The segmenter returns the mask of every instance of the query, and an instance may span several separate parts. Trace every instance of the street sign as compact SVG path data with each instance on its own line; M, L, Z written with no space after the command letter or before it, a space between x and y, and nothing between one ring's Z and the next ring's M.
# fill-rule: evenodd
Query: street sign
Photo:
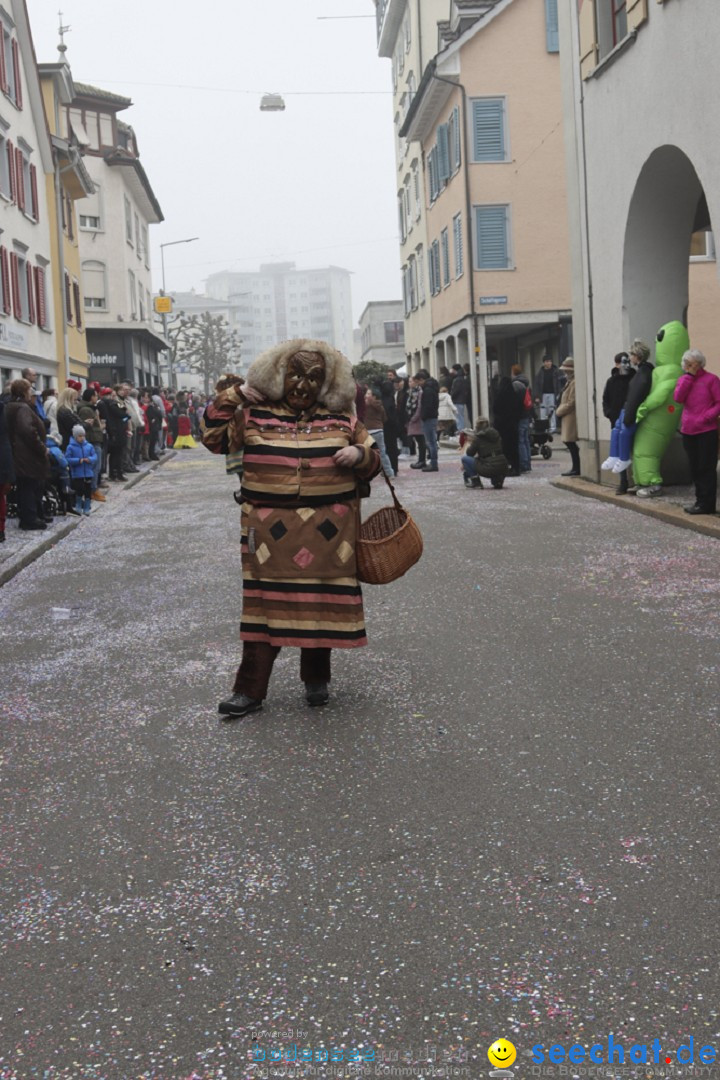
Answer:
M154 300L154 308L157 314L168 314L172 313L173 303L171 296L157 296Z

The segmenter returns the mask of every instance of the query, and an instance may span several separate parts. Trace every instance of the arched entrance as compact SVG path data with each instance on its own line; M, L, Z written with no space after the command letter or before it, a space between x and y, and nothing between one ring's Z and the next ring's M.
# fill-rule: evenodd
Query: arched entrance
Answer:
M625 342L628 346L634 338L641 338L651 345L660 326L672 320L683 320L689 301L689 273L691 236L700 229L710 229L710 219L703 188L692 162L679 148L666 144L652 153L641 170L630 205L625 237L623 269L623 313Z

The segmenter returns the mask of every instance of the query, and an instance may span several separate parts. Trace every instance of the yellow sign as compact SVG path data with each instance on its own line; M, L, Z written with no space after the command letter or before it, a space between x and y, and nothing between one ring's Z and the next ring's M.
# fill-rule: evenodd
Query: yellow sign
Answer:
M172 313L173 303L172 298L168 296L157 296L154 300L154 308L157 314L167 314Z

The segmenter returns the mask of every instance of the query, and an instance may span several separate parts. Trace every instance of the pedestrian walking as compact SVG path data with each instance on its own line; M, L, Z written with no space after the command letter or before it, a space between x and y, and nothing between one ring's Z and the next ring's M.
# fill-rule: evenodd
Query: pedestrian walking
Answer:
M542 364L536 376L533 388L533 398L539 402L541 420L549 420L548 433L554 434L557 429L555 414L557 405L561 392L561 382L560 373L551 356L547 354L542 357Z
M282 646L300 647L300 674L309 706L321 706L328 702L332 649L361 647L367 643L361 590L357 580L355 547L359 515L358 490L380 472L380 455L366 429L353 414L356 388L349 361L327 343L297 339L268 350L253 362L242 387L236 382L218 393L203 417L203 440L208 449L221 455L244 449L241 517L243 589L241 635L243 654L231 696L219 704L220 714L231 720L262 709L274 662Z
M438 471L438 444L437 431L439 400L439 383L429 373L426 369L419 369L416 378L423 391L420 406L420 418L422 422L422 429L429 458L429 462L422 466L421 471L426 472L433 472Z
M410 387L407 400L406 411L408 417L407 432L409 441L412 440L411 453L417 447L418 456L416 461L410 465L411 469L420 470L425 466L427 452L421 416L422 400L423 391L421 383L416 377L411 377L409 381Z
M715 514L717 497L718 425L720 414L720 378L706 370L706 358L702 352L692 349L685 352L682 358L683 374L678 381L674 394L675 401L684 406L680 426L684 447L689 461L696 497L695 504L683 509L690 515Z
M508 475L516 477L520 475L518 425L520 417L521 402L512 386L512 382L509 376L502 376L498 378L493 399L493 413L494 427L500 434L503 450L510 467Z
M514 364L511 369L513 388L519 399L518 438L518 453L519 467L521 474L531 471L531 448L529 434L530 421L533 413L532 395L530 389L530 382L519 364Z
M453 402L450 392L441 385L439 390L438 403L438 429L441 435L448 436L452 434L458 429L459 423L459 412Z
M615 355L613 368L604 388L602 401L603 413L610 422L611 426L611 442L613 429L619 424L618 431L622 430L624 408L631 382L635 375L635 370L631 364L629 354L625 352L621 352ZM628 490L628 473L626 468L619 472L619 483L615 494L626 494ZM605 461L600 468L606 469L611 467L619 459L612 457Z
M450 390L452 401L457 411L457 430L462 432L468 425L469 421L471 398L471 390L469 381L462 366L458 363L452 366L453 375Z
M574 373L574 361L573 357L567 357L561 366L561 371L565 374L567 381L557 411L557 415L561 420L561 439L565 444L571 456L571 469L561 474L565 476L581 476L579 449L577 443L578 435L576 409L576 399Z
M386 414L379 393L377 389L369 388L365 395L365 417L364 424L378 448L384 473L389 478L394 478L396 474L386 451L384 429Z

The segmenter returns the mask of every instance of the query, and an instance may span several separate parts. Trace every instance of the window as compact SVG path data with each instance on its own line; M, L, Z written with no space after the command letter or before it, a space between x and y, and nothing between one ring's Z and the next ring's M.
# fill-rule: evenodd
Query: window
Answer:
M404 188L398 195L398 220L401 242L405 242L407 236L406 227L405 202Z
M441 124L438 129L437 138L437 149L438 179L441 186L445 186L450 176L450 153L449 130L447 124Z
M438 171L437 160L437 146L434 146L428 156L427 162L431 203L435 201L439 193Z
M546 47L548 52L553 53L559 53L558 8L558 0L545 0L546 30Z
M48 329L47 293L46 290L46 268L38 264L34 269L34 278L37 320L38 326L43 329Z
M149 256L148 233L148 227L143 223L142 230L142 244L144 255L144 260L146 268L149 268Z
M136 252L138 259L142 259L140 226L139 221L138 214L134 213L135 239Z
M133 244L133 230L131 204L127 196L124 197L125 215L126 241L131 245Z
M451 173L455 173L460 168L461 162L461 137L459 108L455 107L448 123L449 137L449 148L451 169Z
M459 278L463 273L463 246L462 223L462 215L459 213L453 217L453 241L454 253L455 279Z
M80 285L77 279L73 277L72 288L74 305L75 323L78 330L82 330L82 311Z
M478 163L504 161L508 160L506 133L505 98L481 98L472 100L473 161Z
M596 6L597 28L597 42L599 59L603 58L628 35L628 6L634 6L634 0L629 5L627 0L600 0Z
M435 295L441 291L440 274L440 265L439 242L436 240L430 245L429 256L430 290L432 295Z
M421 195L420 176L417 162L414 162L412 169L413 194L414 204L414 215L416 221L420 220L421 214Z
M22 86L20 62L18 43L9 30L4 24L0 23L0 34L2 38L0 45L0 89L20 110L22 107Z
M443 287L449 286L450 281L449 239L448 229L446 228L441 231L442 276Z
M0 246L0 265L2 289L2 309L5 315L10 315L12 312L12 293L10 269L10 261L7 249L3 246Z
M418 299L420 304L424 303L426 298L425 291L425 272L424 249L421 244L416 250L417 260L417 271Z
M690 252L690 256L691 260L714 260L716 256L715 253L714 236L711 230L701 230L692 234Z
M12 312L19 321L35 323L35 309L33 268L28 262L25 251L15 250L9 254L9 291L12 297ZM7 253L3 258L3 292L5 292L5 284ZM9 315L10 309L6 301L5 309Z
M84 198L80 204L79 225L81 230L98 231L102 230L102 221L101 198L100 187L96 183L96 189L93 194Z
M145 298L145 294L143 286L139 284L138 292L139 319L144 322L146 317Z
M29 217L36 221L38 220L39 210L37 180L36 167L30 164L29 151L23 147L19 146L14 149L14 191L18 208Z
M14 172L10 163L14 161L14 151L11 143L5 133L7 129L0 130L0 193L9 200L13 200L14 182L13 178Z
M411 26L410 11L407 9L403 22L403 34L405 53L409 52L411 45Z
M133 271L128 271L129 292L130 304L130 313L132 318L137 318L137 300L136 279Z
M72 306L71 283L69 273L65 269L64 276L64 288L65 310L67 324L72 322Z
M65 220L67 228L67 235L70 240L74 240L75 233L74 224L74 206L73 201L69 196L65 196Z
M384 324L384 339L386 344L404 344L404 321L386 321Z
M510 208L506 205L475 206L476 246L476 270L496 269L511 269L510 246Z

